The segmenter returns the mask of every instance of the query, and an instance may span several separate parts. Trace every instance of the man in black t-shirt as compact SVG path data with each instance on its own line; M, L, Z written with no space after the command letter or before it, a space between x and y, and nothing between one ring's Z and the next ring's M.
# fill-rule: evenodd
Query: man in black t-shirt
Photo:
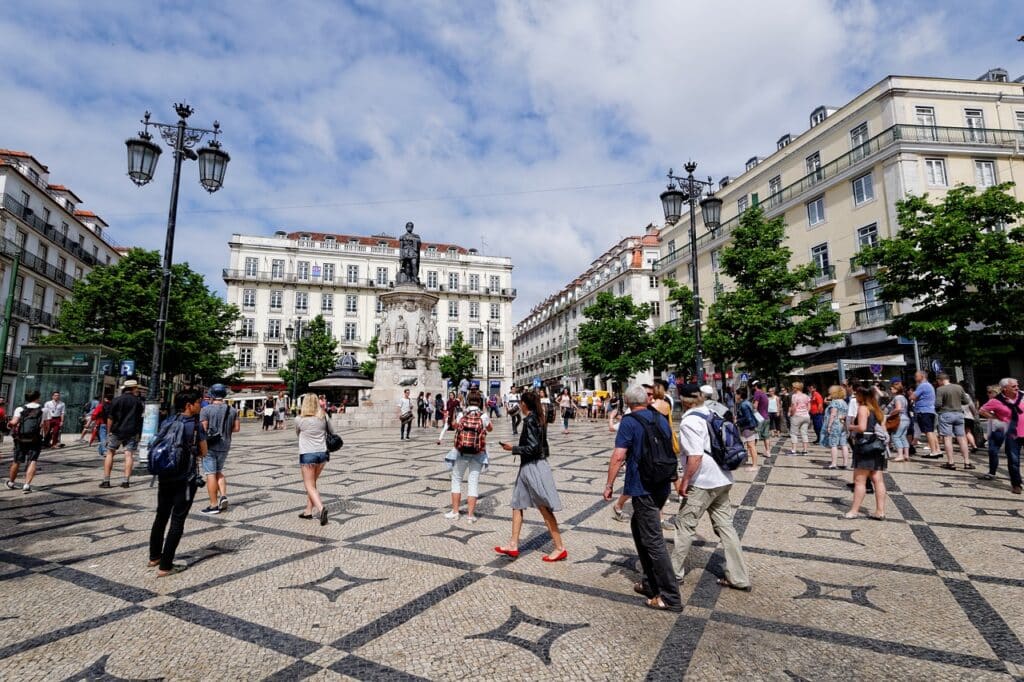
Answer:
M111 403L107 416L107 437L103 479L100 488L111 488L110 479L113 466L114 457L119 447L125 446L125 468L124 479L120 486L127 489L130 485L130 478L133 466L133 456L136 450L142 429L144 409L144 404L138 395L138 382L130 379L124 382L121 394Z

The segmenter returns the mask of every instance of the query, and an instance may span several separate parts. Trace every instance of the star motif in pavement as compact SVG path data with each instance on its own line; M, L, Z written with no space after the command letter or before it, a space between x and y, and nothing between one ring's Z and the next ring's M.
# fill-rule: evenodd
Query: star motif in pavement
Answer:
M977 483L970 483L958 481L953 481L938 480L933 481L945 489L956 488L963 488L976 490L980 490L981 486Z
M803 500L800 501L807 504L827 504L841 509L845 509L847 505L838 497L814 495L802 494Z
M574 562L575 564L591 563L606 564L608 567L603 575L607 576L614 572L614 569L619 568L635 573L637 557L633 554L628 554L622 551L608 549L598 546L597 547L594 555L590 558Z
M55 518L61 518L71 516L71 514L62 514L53 509L44 511L19 517L16 521L16 524L29 523Z
M552 663L550 652L552 646L558 638L575 630L590 627L588 623L573 624L569 623L563 624L532 617L524 613L515 606L511 606L511 612L509 618L501 625L493 630L475 635L466 636L466 639L486 639L515 645L532 653L542 660L547 666ZM539 637L533 638L513 634L516 629L525 625L526 631L539 629L545 631Z
M797 595L792 599L817 599L838 601L865 607L885 613L885 610L871 603L866 593L876 586L857 586L820 582L799 576L794 576L805 583L806 589L804 593Z
M349 575L339 568L335 568L332 572L321 578L304 584L280 587L279 589L309 590L323 594L333 604L341 594L362 585L387 580L386 578L360 578ZM334 588L326 586L333 581L339 581L343 584L339 587Z
M1019 518L1024 518L1021 514L1020 509L985 508L968 506L967 508L972 509L975 513L976 516L997 516Z
M331 481L331 485L339 485L347 488L348 487L354 484L361 483L364 481L352 478L346 476L345 478Z
M429 485L421 491L417 491L411 494L413 494L434 497L447 491L443 489L432 489Z
M254 533L233 539L220 540L192 552L185 554L179 556L184 561L191 567L199 563L219 556L233 554L245 549L253 543L259 534Z
M337 511L329 513L329 521L335 522L342 525L356 518L371 516L375 514L363 513L358 513L343 507Z
M480 535L492 532L492 530L472 530L465 528L460 528L456 526L449 526L451 527L437 533L423 535L422 537L438 537L451 539L465 545L471 540Z
M106 671L106 667L109 655L104 655L82 671L65 678L64 682L162 682L163 677L142 679L143 678L124 678L113 675Z
M244 498L237 500L231 500L230 504L234 507L242 507L248 510L251 510L256 508L273 502L271 495L268 493L264 492L255 494L253 496Z
M132 530L125 527L124 524L115 527L94 532L88 532L75 534L75 537L81 537L88 538L90 543L115 537L133 532Z
M796 539L829 539L842 541L861 546L866 546L851 537L859 529L844 530L812 527L802 524L797 524L805 529L805 535L799 537Z
M264 477L275 481L284 478L294 478L294 474L290 472L280 472L274 475L264 474Z

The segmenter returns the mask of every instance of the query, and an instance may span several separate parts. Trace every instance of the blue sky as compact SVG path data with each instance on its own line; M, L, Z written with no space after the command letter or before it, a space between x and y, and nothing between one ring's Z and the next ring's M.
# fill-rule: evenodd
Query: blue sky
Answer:
M195 106L194 125L222 124L224 148L232 155L224 189L211 197L200 188L195 164L185 167L175 257L201 271L219 291L231 232L270 234L277 229L367 234L399 231L408 219L427 240L455 242L513 258L517 316L577 274L617 239L663 221L658 198L665 170L694 158L700 175L736 175L750 156L768 154L783 131L800 132L817 104L839 105L890 73L974 78L995 65L1024 74L1024 2L774 1L696 3L673 0L635 2L421 1L148 3L6 0L0 20L0 147L29 151L51 168L51 182L68 185L108 222L119 244L162 248L170 181L170 154L163 155L154 183L139 190L125 177L124 139L134 135L144 109L160 120L173 121L172 103L183 100Z

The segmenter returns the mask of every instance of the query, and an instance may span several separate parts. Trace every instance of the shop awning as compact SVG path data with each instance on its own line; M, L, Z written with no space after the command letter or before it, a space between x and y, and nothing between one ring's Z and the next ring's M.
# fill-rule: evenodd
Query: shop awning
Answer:
M847 359L842 360L844 369L848 370L876 365L880 365L884 367L905 367L907 363L903 354L867 358ZM789 373L790 376L805 376L838 371L838 362L830 362L796 369Z

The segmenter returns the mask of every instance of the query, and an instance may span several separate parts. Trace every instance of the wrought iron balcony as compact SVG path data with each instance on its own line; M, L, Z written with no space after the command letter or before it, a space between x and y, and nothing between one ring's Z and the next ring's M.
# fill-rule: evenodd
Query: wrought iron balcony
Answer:
M860 263L858 258L855 254L850 261L850 276L869 278L876 276L878 270L878 266L873 264L867 265Z
M864 308L855 312L855 322L858 327L865 326L871 326L885 323L893 318L892 304L886 303Z
M286 343L285 338L279 333L275 334L265 333L262 336L264 344L283 345Z
M821 288L835 284L836 280L834 265L830 265L825 268L819 268L817 274L812 277L810 283L812 288Z
M259 339L258 335L254 331L248 330L240 330L236 333L235 340L239 343L257 343Z

